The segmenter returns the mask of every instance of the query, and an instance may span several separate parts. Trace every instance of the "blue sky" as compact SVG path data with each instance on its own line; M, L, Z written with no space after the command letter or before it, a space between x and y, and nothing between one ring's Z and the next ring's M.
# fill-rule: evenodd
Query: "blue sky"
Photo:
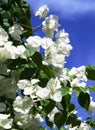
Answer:
M38 25L40 22L38 18L39 17L35 18L33 15L33 11L39 8L41 5L46 4L49 6L50 10L50 14L55 14L59 16L59 22L61 25L61 29L64 28L66 32L68 32L70 36L71 43L73 47L73 51L72 49L70 56L67 59L67 61L66 66L70 68L74 66L77 67L84 65L95 64L95 0L25 0L30 3L31 9L31 22L33 26L33 27ZM88 84L92 83L95 87L95 82L89 81ZM95 100L95 94L92 93L92 94ZM40 35L42 35L41 32Z
M29 2L31 6L31 10L32 16L31 21L33 26L35 26L39 24L40 23L38 17L36 19L33 15L33 11L39 8L41 5L46 4L49 6L50 10L50 14L55 14L59 16L59 21L62 26L61 27L63 28L69 33L72 46L73 46L73 51L72 49L71 54L69 58L67 58L67 64L66 64L68 67L84 65L93 64L95 64L95 57L94 59L95 53L95 0L27 0L27 2Z

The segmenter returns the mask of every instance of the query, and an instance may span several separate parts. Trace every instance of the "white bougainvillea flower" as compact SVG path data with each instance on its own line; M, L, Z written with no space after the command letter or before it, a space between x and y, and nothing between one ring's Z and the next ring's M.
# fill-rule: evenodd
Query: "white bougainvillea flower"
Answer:
M39 119L40 122L43 122L44 120L38 112L35 116L36 119Z
M51 64L55 67L59 68L63 68L64 66L65 60L65 56L62 54L54 54L54 57L51 58Z
M42 88L38 86L36 89L36 95L38 98L45 99L49 99L50 90L49 89L45 87L46 88Z
M24 95L28 95L33 99L34 103L36 100L35 100L37 97L35 94L36 89L38 85L37 83L40 81L37 79L33 79L29 80L23 79L24 80L19 80L17 84L18 88L24 90L23 93Z
M24 54L25 50L26 50L24 46L22 45L18 45L17 47L13 45L14 44L10 41L8 41L4 46L10 54L10 59L15 59L19 57L26 58Z
M51 78L48 82L46 88L48 88L50 91L50 98L55 101L57 102L61 102L62 98L62 94L60 90L58 90L62 87L61 86L60 82L57 77L56 79Z
M62 30L58 31L55 36L56 38L56 39L57 44L60 44L60 42L66 43L70 43L69 34L65 32L65 30L63 28Z
M56 92L52 95L50 95L50 98L55 101L57 102L61 102L62 98L62 94L61 91L58 91Z
M46 16L49 11L49 9L47 5L42 5L39 9L35 11L35 16L40 16L40 18L42 18L46 17Z
M54 31L58 31L58 27L61 25L58 23L58 17L55 15L51 15L45 19L42 23L42 28L43 32L47 35L45 36L52 38L53 37L53 33Z
M75 75L77 78L82 80L87 81L86 72L84 64L83 66L77 67L79 68L74 67L67 73L71 76Z
M10 116L10 114L0 114L0 126L4 128L5 129L10 129L12 126L13 119L9 118Z
M16 55L17 53L18 57L25 58L26 60L26 57L24 53L26 49L23 45L18 45L16 49Z
M86 87L87 77L86 78L86 73L85 66L82 66L78 68L74 67L68 72L68 76L70 76L72 80L71 82L71 86L74 87L74 86L81 87ZM74 77L75 75L75 79Z
M9 27L9 34L11 34L11 35L15 40L20 41L21 39L20 35L21 35L24 29L23 27L18 24L15 24L11 27Z
M38 119L32 118L27 114L17 113L14 120L15 120L16 124L22 129L33 130L39 130L40 125L40 121L36 120Z
M54 107L54 108L48 115L50 121L53 122L54 122L54 115L58 112L59 112L57 108L58 107Z
M6 109L6 104L1 102L0 103L0 112L4 112Z
M9 51L4 47L0 47L0 61L5 62L3 61L7 61L6 60L11 58Z
M70 55L70 51L74 48L69 44L65 44L67 43L60 42L60 44L57 44L57 48L58 54L62 54L66 56L69 56Z
M8 40L8 35L6 31L0 26L0 46L4 45Z
M26 79L22 79L24 80L19 80L17 84L18 88L24 90L25 87L30 86L30 81Z
M45 37L44 36L43 41L41 45L44 49L47 49L51 46L55 44L55 42L52 42L54 41L50 38Z
M38 36L31 36L26 39L27 43L25 43L26 46L33 51L39 51L39 48L42 42L42 38Z
M34 86L29 86L24 88L24 93L23 91L24 95L32 95L35 91Z
M24 113L22 114L27 114L32 106L33 106L33 102L31 98L26 96L23 98L19 96L17 96L13 104L14 110L17 112Z
M82 81L81 82L79 78L74 78L71 82L71 87L76 87L74 86L81 87L86 87L86 83Z
M95 103L92 99L92 98L91 96L90 103L88 110L89 114L93 114L95 111Z
M52 45L47 49L45 51L44 61L48 63L49 64L53 65L55 67L63 68L65 61L65 56L63 54L59 54L58 55L56 46Z
M81 124L79 128L76 129L79 130L92 130L91 126L88 124L84 122L82 123Z

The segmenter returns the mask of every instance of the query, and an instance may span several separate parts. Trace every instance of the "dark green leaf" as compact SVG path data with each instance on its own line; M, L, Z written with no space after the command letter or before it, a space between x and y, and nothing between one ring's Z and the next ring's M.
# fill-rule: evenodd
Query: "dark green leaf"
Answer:
M69 108L69 112L73 111L75 109L75 105L71 103L70 102Z
M54 122L59 129L63 124L64 126L64 122L65 123L67 118L67 114L66 111L62 111L62 113L60 112L55 114L54 118Z
M86 74L88 79L93 80L95 80L95 65L90 65L86 67L86 71L87 73Z
M81 106L87 110L88 110L88 109L90 102L90 97L88 93L85 93L81 92L78 97L78 101Z
M93 128L95 128L95 118L87 118L86 121L87 125L88 124Z
M54 77L54 76L51 66L44 65L43 64L42 69L46 75L50 78Z
M61 103L63 107L66 111L69 111L70 100L71 96L68 94L64 96L63 95Z
M51 122L47 116L46 117L46 121L47 125L51 128L53 127L53 123Z
M48 114L52 111L55 106L55 101L51 100L50 101L46 106L43 106L43 110L44 110L46 114Z
M81 124L81 120L77 119L77 116L75 114L71 113L67 119L66 124L66 125L70 125L71 123L72 127L76 126L79 126Z
M35 68L23 68L25 69L21 72L20 77L20 79L27 79L34 78L36 74L37 69Z
M42 55L41 57L40 53L36 52L35 53L32 57L32 59L37 66L40 67L42 66Z

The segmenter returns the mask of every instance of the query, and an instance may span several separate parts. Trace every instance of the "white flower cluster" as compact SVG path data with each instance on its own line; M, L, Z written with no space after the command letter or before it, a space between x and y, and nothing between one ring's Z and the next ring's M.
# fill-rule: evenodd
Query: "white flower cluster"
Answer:
M24 58L26 58L24 54L25 50L25 47L22 45L18 45L17 47L13 45L13 42L12 41L8 41L8 35L6 31L1 27L0 28L0 61L4 62L5 61L8 59L15 59L19 57ZM15 30L14 31L12 35L16 35ZM12 28L16 26L14 24L14 26Z
M19 89L25 90L23 92L23 93L26 97L26 94L28 97L28 94L31 98L34 104L35 102L36 97L38 100L51 99L57 102L60 102L62 99L62 95L60 89L61 87L60 82L57 78L55 79L51 78L48 82L45 88L43 88L37 84L39 81L40 80L35 79L31 79L31 81L27 80L19 80L18 84L17 84Z

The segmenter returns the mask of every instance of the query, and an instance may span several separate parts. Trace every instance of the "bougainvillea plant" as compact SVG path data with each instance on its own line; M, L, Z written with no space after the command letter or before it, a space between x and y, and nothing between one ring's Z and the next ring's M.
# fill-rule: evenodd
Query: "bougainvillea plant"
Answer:
M35 16L39 16L42 21L41 25L37 27L41 27L44 34L44 38L39 35L33 34L34 31L30 22L30 8L27 2L20 0L0 0L0 130L47 130L47 125L50 129L67 130L92 130L92 128L95 128L95 119L91 117L82 120L82 117L77 117L77 108L75 104L71 101L72 95L77 99L79 106L92 115L95 111L95 103L90 95L90 90L95 91L95 86L87 86L87 79L95 80L95 66L93 65L86 66L74 67L70 69L65 67L66 59L70 54L70 52L73 48L70 42L69 35L64 29L58 30L60 25L58 20L58 16L54 15L47 16L49 9L47 5L42 5L39 9L35 11ZM46 126L42 127L40 123L46 121ZM40 51L43 50L43 53Z

